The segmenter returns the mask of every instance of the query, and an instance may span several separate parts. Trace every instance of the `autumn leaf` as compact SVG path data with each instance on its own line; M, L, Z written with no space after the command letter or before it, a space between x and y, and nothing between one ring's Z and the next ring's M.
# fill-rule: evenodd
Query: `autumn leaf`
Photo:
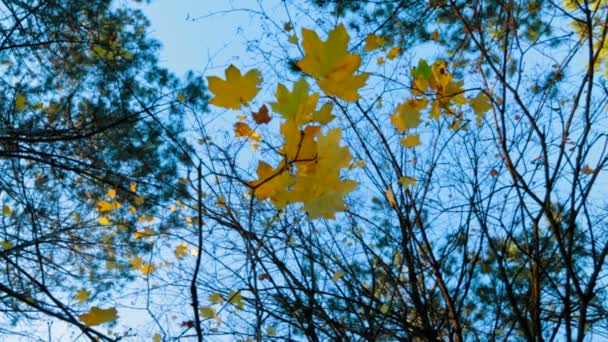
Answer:
M483 115L493 107L487 95L480 91L473 99L469 100L469 103L475 114L476 118L476 122L478 126L481 126L483 122Z
M337 283L344 275L346 273L342 270L338 270L333 274L332 279L331 279L333 283Z
M217 316L216 311L213 307L201 307L199 311L202 318L214 318Z
M283 165L280 164L278 167L273 169L270 165L262 161L261 161L258 166L257 170L258 180L247 183L253 190L253 195L257 197L259 200L263 200L273 196L280 192L285 190L286 188L294 183L293 177L287 172Z
M115 198L117 194L115 189L111 188L110 188L107 193L107 195L110 199L114 199Z
M22 111L26 108L26 104L27 102L26 97L22 94L20 93L16 96L15 101L15 109L18 111Z
M252 116L254 120L257 124L265 124L271 121L271 116L270 118L268 108L266 105L262 105L258 111L256 112L252 112Z
M402 176L401 178L400 176L399 183L405 188L411 186L415 186L416 184L416 179L412 177L408 176Z
M407 138L403 138L400 140L402 144L405 148L412 148L418 146L420 143L420 139L419 135L409 134L405 137Z
M369 33L371 34L368 34L365 40L365 45L364 50L365 52L369 52L374 50L385 45L385 41L384 37L375 35L376 34Z
M253 131L249 126L247 123L242 122L238 122L234 124L235 137L248 137Z
M314 112L312 116L312 119L322 125L326 125L334 119L336 117L330 112L332 112L333 106L330 102L324 103L320 110Z
M391 122L395 127L397 131L402 132L407 129L416 128L421 122L421 115L420 111L427 106L427 101L425 97L421 99L408 99L403 103L398 106L395 113L391 117Z
M583 174L588 175L593 174L595 170L588 165L587 164L583 166L582 172Z
M98 208L97 209L99 213L108 212L117 209L121 207L121 204L118 202L108 202L104 200L100 200L97 204Z
M82 303L86 302L90 296L90 292L86 290L82 289L81 289L77 291L73 298L78 301Z
M102 225L107 225L111 224L111 223L108 217L107 216L103 216L98 219L98 223Z
M386 190L385 194L390 206L393 208L397 208L397 204L396 199L394 193L390 187Z
M10 206L5 204L4 206L3 204L3 207L2 212L4 216L9 216L13 212L11 207Z
M141 271L143 275L149 275L155 271L156 269L156 267L152 264L148 264L150 263L143 262L140 267L140 271Z
M359 98L358 89L364 86L370 74L353 75L361 64L361 59L359 55L348 53L348 47L349 37L344 25L340 25L330 32L326 41L322 41L314 31L305 29L302 31L303 41L302 45L306 54L303 59L297 63L298 67L304 72L317 79L317 83L322 90L328 95L334 95L346 101L354 101Z
M386 56L387 59L392 60L399 56L400 52L400 48L398 47L392 47L389 51Z
M288 121L293 121L296 126L299 126L308 123L312 120L312 114L315 110L319 97L318 93L309 94L309 86L304 78L301 78L293 84L292 92L290 91L282 84L278 85L275 95L277 102L271 103L271 106L274 112L279 113L285 119Z
M223 300L222 294L214 292L209 295L209 301L213 304L217 304L222 302Z
M175 249L175 255L177 259L181 259L184 257L188 254L188 245L185 243L180 243Z
M254 98L260 89L259 84L263 81L259 71L255 69L250 70L244 75L241 74L240 70L231 64L225 71L226 81L214 76L207 77L209 91L216 96L208 102L211 104L230 109L239 109L241 105L246 104Z
M117 310L114 308L105 309L101 309L98 307L92 307L88 313L79 316L79 320L88 326L94 326L109 322L115 321L117 318Z

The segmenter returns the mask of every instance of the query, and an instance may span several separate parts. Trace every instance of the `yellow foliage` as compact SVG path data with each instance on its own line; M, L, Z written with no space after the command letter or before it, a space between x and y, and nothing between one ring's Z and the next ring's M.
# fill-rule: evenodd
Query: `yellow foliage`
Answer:
M364 86L369 74L354 75L361 62L360 56L348 52L348 47L349 37L344 26L340 25L330 32L327 41L321 41L316 32L305 29L302 32L303 40L302 44L305 52L305 57L297 64L303 72L307 73L317 79L317 83L322 90L328 95L334 95L346 101L354 101L359 98L358 89Z
M207 77L209 91L216 96L208 102L211 104L230 109L239 109L241 105L246 104L254 98L260 89L258 85L263 81L259 71L255 69L248 71L245 75L241 75L240 70L231 64L225 71L226 81L214 76Z
M79 316L79 320L88 326L93 326L102 324L108 322L114 321L118 318L116 308L102 309L96 307L92 307L88 313Z

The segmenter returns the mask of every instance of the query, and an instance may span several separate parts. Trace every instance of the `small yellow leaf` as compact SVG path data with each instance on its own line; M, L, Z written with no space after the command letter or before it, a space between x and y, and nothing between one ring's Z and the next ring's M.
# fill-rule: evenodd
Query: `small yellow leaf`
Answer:
M118 318L116 308L102 309L96 307L92 307L88 313L79 316L79 320L88 326L93 326L102 324L108 322L114 321Z
M90 296L90 292L86 290L82 289L81 289L77 291L73 298L78 301L82 303L86 302L89 298Z
M157 333L157 335L156 333L153 337L153 342L161 342L161 335Z
M588 175L593 174L595 170L588 165L587 164L583 166L582 172L583 174Z
M134 203L137 205L143 205L145 201L144 197L140 196L136 196L134 200Z
M392 60L398 57L400 53L400 48L398 47L392 47L389 51L386 56L389 60Z
M427 101L425 97L421 99L409 99L404 102L397 107L395 113L390 117L392 123L395 127L397 131L402 132L407 129L416 128L421 122L421 115L420 111L427 106Z
M216 316L216 310L212 307L201 307L200 310L200 314L202 318L215 318Z
M338 270L333 274L332 279L331 279L333 283L337 283L344 275L346 273L342 270Z
M404 177L400 177L399 182L403 187L414 186L416 185L416 179L412 177L408 176L402 176Z
M0 248L1 246L3 250L8 250L12 248L12 243L6 240L2 240L4 241L0 242Z
M107 225L111 224L111 223L108 217L107 216L103 216L99 218L98 223L102 225Z
M240 291L231 291L228 296L228 302L231 304L235 305L238 309L242 310L244 308L245 302L244 302L242 297Z
M384 64L385 63L385 59L382 57L378 57L377 60L377 65L379 65L379 66Z
M400 140L402 144L405 148L412 148L418 146L420 143L420 139L419 135L409 134L405 137L407 138L403 138Z
M26 97L22 94L21 93L17 95L15 101L15 109L18 111L22 111L25 109L26 105Z
M395 197L394 193L391 188L388 188L385 194L389 203L392 208L396 208L397 206L396 198Z
M98 208L97 207L98 212L102 213L103 212L108 212L117 209L121 207L121 204L118 202L109 202L104 200L100 200L97 204Z
M288 41L290 43L296 45L298 44L298 37L294 34L290 35L289 34Z
M142 265L143 262L141 258L142 257L136 256L130 260L129 263L130 263L132 268L135 269L140 269Z
M137 184L135 183L130 183L130 191L134 193L137 191Z
M277 332L275 327L270 327L272 326L268 327L267 326L266 331L267 335L271 336L275 336Z
M110 199L114 199L116 196L116 190L112 188L110 188L107 193L107 195Z
M475 114L476 118L477 126L481 126L483 122L483 114L492 108L492 105L487 95L482 92L479 92L476 97L470 100L469 103Z
M238 122L234 124L235 137L248 137L253 131L249 126L247 123L242 122Z
M435 41L438 41L440 39L439 32L436 30L431 33L431 39Z
M381 47L385 44L385 38L371 33L369 34L368 34L365 40L365 45L364 50L365 52L369 52Z
M143 262L141 265L140 269L143 275L148 275L154 272L156 268L153 264L148 264L150 263Z
M188 254L188 245L185 243L181 243L176 247L175 252L175 256L179 259L183 258L184 257Z
M3 211L2 209L3 215L7 216L11 215L12 211L11 207L10 206L5 204L4 206L3 204Z
M211 293L208 298L211 303L213 304L217 304L222 302L223 300L223 298L221 294L219 293Z

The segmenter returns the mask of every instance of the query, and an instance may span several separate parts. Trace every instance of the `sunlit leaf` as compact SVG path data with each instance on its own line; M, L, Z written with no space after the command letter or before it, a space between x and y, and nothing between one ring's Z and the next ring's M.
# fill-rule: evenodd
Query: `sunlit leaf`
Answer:
M79 316L79 320L88 326L94 326L109 322L115 321L117 318L117 311L115 308L103 309L96 307L92 307L88 313Z
M253 69L242 75L239 69L231 64L225 71L226 79L223 80L215 76L211 76L207 77L208 83L208 90L216 96L208 102L217 106L232 109L239 109L241 105L246 104L254 98L260 90L259 85L263 82L259 70Z

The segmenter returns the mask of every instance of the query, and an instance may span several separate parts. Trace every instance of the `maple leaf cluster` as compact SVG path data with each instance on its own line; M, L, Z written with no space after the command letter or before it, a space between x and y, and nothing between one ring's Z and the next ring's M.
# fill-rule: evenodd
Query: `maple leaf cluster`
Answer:
M312 93L306 78L300 78L289 91L287 86L278 84L275 96L276 101L270 104L273 111L285 121L279 126L284 144L278 150L282 160L274 167L264 161L260 161L257 168L258 179L247 183L255 197L262 201L268 199L276 206L281 208L293 203L301 203L309 218L334 218L336 212L346 210L344 196L356 189L357 181L341 179L341 171L349 166L352 158L349 148L340 146L342 132L340 128L328 129L327 125L334 119L332 102L326 102L319 106L320 93ZM314 31L304 29L302 33L305 56L298 64L301 70L313 77L326 96L347 101L356 101L359 97L358 90L364 86L369 74L356 74L361 62L360 55L348 52L349 37L344 26L340 25L330 32L326 41L322 41ZM215 96L209 103L229 109L240 109L256 96L262 79L258 70L251 70L243 75L237 68L231 65L225 72L226 80L208 76L209 89ZM234 124L235 136L260 141L260 135L246 123L241 121ZM263 105L258 112L251 113L256 124L267 124L271 119L267 105Z

